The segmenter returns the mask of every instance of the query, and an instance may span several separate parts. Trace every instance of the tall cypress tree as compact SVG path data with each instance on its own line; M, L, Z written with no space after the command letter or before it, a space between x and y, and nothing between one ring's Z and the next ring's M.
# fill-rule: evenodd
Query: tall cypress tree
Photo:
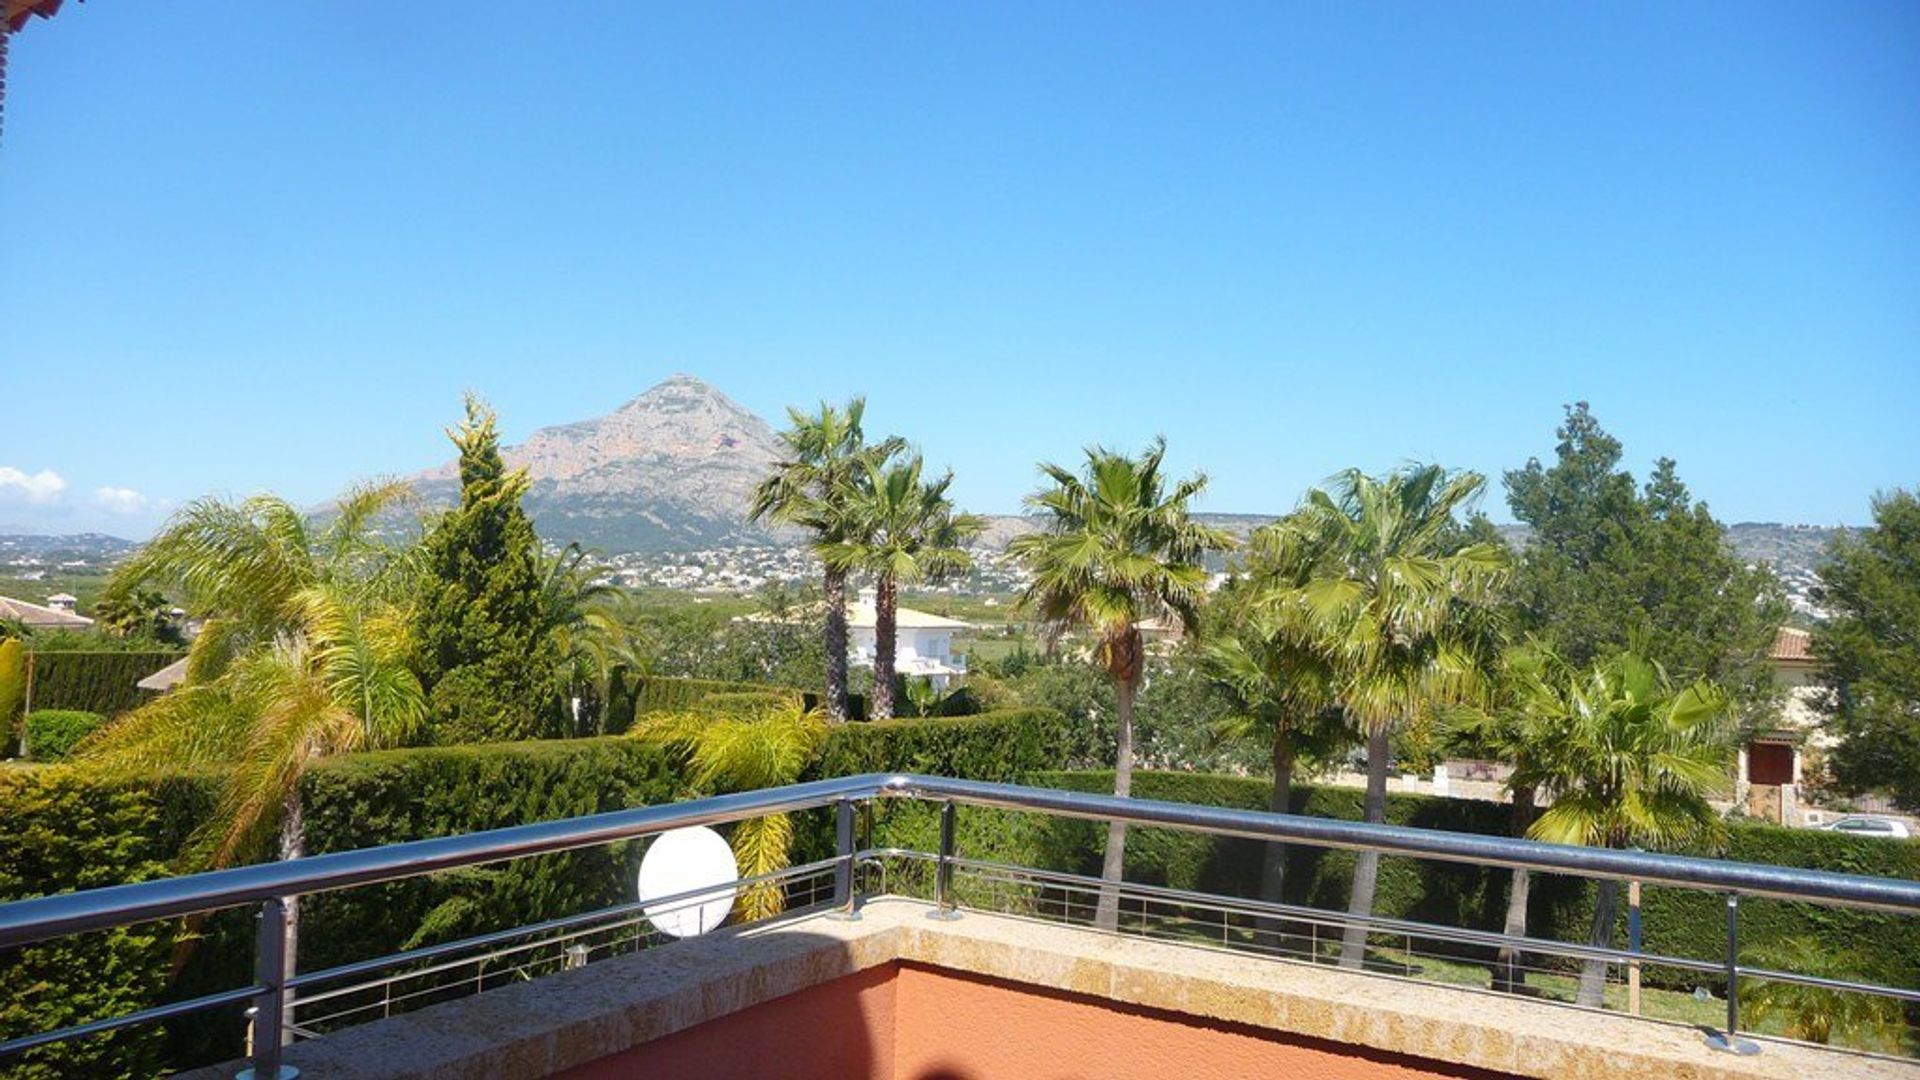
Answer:
M1630 648L1662 664L1677 679L1708 678L1721 684L1756 718L1766 712L1776 696L1766 658L1776 630L1788 613L1780 583L1766 566L1749 566L1733 552L1725 527L1685 488L1671 459L1660 458L1643 486L1621 464L1623 449L1581 402L1567 408L1552 464L1535 459L1505 475L1508 500L1515 517L1532 528L1511 589L1524 629L1544 639L1569 663L1583 667Z
M557 646L542 625L538 537L520 502L529 482L524 470L507 471L500 453L495 413L476 397L468 395L465 422L447 432L459 451L461 503L441 517L423 542L425 582L414 625L418 675L428 694L435 740L442 743L503 741L556 735L560 714Z

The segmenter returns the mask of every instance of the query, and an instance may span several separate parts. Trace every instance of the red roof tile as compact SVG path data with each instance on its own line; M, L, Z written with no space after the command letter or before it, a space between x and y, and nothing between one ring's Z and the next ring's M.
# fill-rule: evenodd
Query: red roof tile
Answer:
M1781 627L1778 631L1768 657L1776 661L1790 661L1809 662L1815 659L1811 649L1811 636L1809 632L1791 627Z

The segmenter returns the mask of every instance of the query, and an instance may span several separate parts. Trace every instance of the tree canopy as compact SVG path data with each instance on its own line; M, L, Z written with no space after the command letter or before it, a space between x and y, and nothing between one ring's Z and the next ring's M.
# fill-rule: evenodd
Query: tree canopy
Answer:
M427 691L434 737L439 742L498 741L554 734L561 718L558 674L563 662L549 622L540 546L532 523L520 503L529 481L524 470L507 471L501 456L494 412L470 395L463 424L447 432L459 451L461 501L434 524L422 543L423 578L413 627L416 672Z
M1874 500L1874 526L1858 536L1837 541L1821 570L1815 600L1830 611L1830 618L1813 631L1813 650L1821 665L1821 678L1828 691L1824 704L1830 729L1842 739L1831 759L1839 783L1852 790L1881 789L1907 807L1920 807L1920 498L1902 489Z
M1536 459L1504 476L1510 509L1532 532L1520 558L1512 590L1522 629L1538 636L1571 665L1581 667L1631 648L1683 679L1709 678L1725 687L1750 713L1775 697L1767 653L1787 610L1779 582L1765 566L1747 566L1734 554L1723 525L1687 490L1672 459L1660 458L1644 486L1620 466L1623 444L1602 428L1584 401L1568 407L1551 465Z

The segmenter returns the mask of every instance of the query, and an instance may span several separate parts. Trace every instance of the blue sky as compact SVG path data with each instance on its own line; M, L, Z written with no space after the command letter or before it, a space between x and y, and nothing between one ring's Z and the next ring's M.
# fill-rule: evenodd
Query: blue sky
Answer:
M13 40L0 174L0 529L144 531L172 504L211 490L320 500L353 478L437 463L463 388L493 400L509 435L606 412L675 370L697 373L756 411L865 391L873 424L917 440L972 509L1007 512L1034 483L1034 461L1167 434L1176 465L1211 473L1210 510L1277 511L1334 469L1431 459L1495 476L1489 508L1504 519L1496 474L1550 450L1561 403L1588 398L1640 471L1662 453L1725 520L1863 522L1873 490L1920 479L1920 5L1908 3L1028 5L286 4L94 1L29 26Z

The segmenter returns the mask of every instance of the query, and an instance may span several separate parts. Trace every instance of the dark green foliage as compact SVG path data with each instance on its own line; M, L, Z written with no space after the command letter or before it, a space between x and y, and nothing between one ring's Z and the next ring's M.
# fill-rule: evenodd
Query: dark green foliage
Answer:
M833 777L880 771L900 771L988 780L1011 780L1057 763L1061 718L1049 709L1025 708L954 718L905 718L835 726L808 777Z
M718 695L734 696L739 695L774 696L787 700L804 697L800 690L767 685L762 683L654 676L643 676L632 682L630 693L632 704L630 716L636 718L653 714L691 711L700 708L708 699Z
M1670 459L1660 459L1643 489L1620 465L1623 445L1600 427L1583 402L1568 408L1552 465L1535 459L1505 475L1509 506L1533 531L1521 555L1512 590L1522 630L1535 633L1576 668L1630 648L1663 665L1679 682L1704 677L1723 685L1743 706L1762 708L1776 696L1766 654L1787 610L1779 583L1767 567L1749 568L1733 551L1725 528L1687 491Z
M1920 974L1920 923L1894 915L1766 900L1746 900L1741 906L1742 936L1761 941L1808 934L1833 949L1854 949L1876 959L1879 968L1867 974L1893 985L1910 985ZM1504 917L1508 874L1503 870L1426 860L1384 858L1381 865L1375 911L1382 916L1499 931ZM1920 880L1920 843L1856 837L1761 824L1735 823L1725 853L1695 852L1740 861ZM1138 829L1128 843L1128 880L1248 897L1258 896L1261 844L1164 829ZM1713 960L1724 954L1724 898L1697 890L1649 887L1642 892L1645 948L1652 953ZM1096 824L1058 821L1036 827L1031 821L988 832L986 848L966 848L968 856L1026 862L1069 871L1097 873L1100 847ZM1504 836L1510 829L1510 807L1492 802L1389 794L1386 823L1457 832ZM1135 776L1134 797L1257 810L1266 807L1271 785L1261 780L1198 774L1142 773ZM1573 942L1587 941L1594 904L1591 883L1562 876L1536 875L1530 899L1529 936ZM1344 908L1353 864L1353 854L1292 844L1286 876L1287 901L1334 909ZM1345 820L1362 819L1362 790L1296 784L1292 793L1292 812ZM1111 774L1044 772L1027 778L1033 785L1095 792L1111 790ZM1700 976L1650 969L1647 980L1689 989ZM993 820L1015 817L968 810ZM1618 937L1624 940L1624 903Z
M176 872L170 861L192 828L213 807L213 785L174 778L159 783L105 782L68 767L21 767L0 770L0 902L156 878ZM171 920L73 937L0 954L0 1039L103 1018L191 995L168 990L169 958L181 928ZM169 1071L169 1031L143 1025L107 1036L41 1048L0 1064L0 1075L12 1080L54 1080L75 1076L146 1078Z
M634 615L633 626L654 675L813 688L822 684L826 662L823 640L824 619L813 611L811 594L790 595L782 590L762 594L765 619L736 619L738 611L722 606L679 604L645 606Z
M557 676L561 653L545 626L539 541L521 503L528 481L524 470L508 473L500 456L494 414L470 397L465 424L449 433L460 450L461 502L435 523L421 544L425 573L414 623L416 671L428 696L434 740L441 743L491 742L558 735L563 716Z
M878 772L906 772L1004 782L1023 782L1038 770L1060 767L1066 723L1059 713L1045 708L1017 708L955 718L907 718L835 725L818 759L802 780L820 779ZM889 799L866 811L874 845L905 845L933 851L937 840L937 807L931 804ZM834 851L832 814L819 810L800 815L796 827L794 861L803 862L827 857ZM986 823L987 817L975 817L973 825Z
M634 739L608 737L392 751L335 757L310 770L303 781L310 854L318 854L670 802L685 794L664 750ZM441 874L316 896L304 904L300 965L309 969L382 955L409 946L455 939L604 906L629 896L633 885L626 844L508 862L477 872Z
M733 714L751 714L805 700L804 696L797 691L789 692L777 690L758 690L710 694L700 702L700 710L707 712Z
M179 659L180 651L33 651L28 657L32 709L77 709L111 717L134 708L153 695L138 688L137 682Z
M107 719L97 713L74 710L37 709L26 717L23 738L23 756L38 762L57 762L65 759L73 746L104 724Z
M1884 789L1904 806L1920 809L1920 500L1910 491L1897 491L1874 500L1875 525L1856 538L1837 540L1820 572L1821 584L1815 598L1832 612L1832 617L1814 629L1813 649L1820 662L1831 729L1843 739L1831 757L1838 780L1849 790Z

